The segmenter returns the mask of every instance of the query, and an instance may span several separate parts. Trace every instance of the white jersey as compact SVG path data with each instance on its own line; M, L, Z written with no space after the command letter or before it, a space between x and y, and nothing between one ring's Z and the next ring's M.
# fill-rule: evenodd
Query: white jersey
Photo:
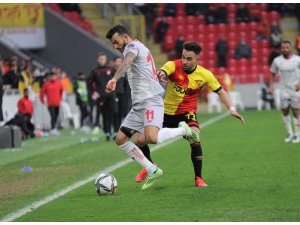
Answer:
M300 83L300 57L295 55L293 55L289 58L288 59L284 58L281 54L281 56L276 57L273 62L270 70L273 74L278 72L280 76L280 90L286 92L292 93L295 92L296 86L296 85Z
M145 100L157 95L162 95L164 91L162 87L159 83L156 73L155 65L151 54L147 47L145 47L139 40L135 40L128 44L127 44L124 50L124 57L130 52L136 55L135 59L127 73L128 77L128 81L131 89L131 93L132 101L133 105L138 102Z

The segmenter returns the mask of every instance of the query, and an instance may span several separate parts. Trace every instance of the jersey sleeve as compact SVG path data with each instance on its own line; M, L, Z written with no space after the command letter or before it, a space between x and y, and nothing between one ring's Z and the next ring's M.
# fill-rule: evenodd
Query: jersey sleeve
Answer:
M277 74L278 69L277 65L276 61L277 62L276 58L274 61L273 59L273 62L270 68L270 72L275 74L276 72Z
M215 92L217 92L222 88L220 84L213 74L209 71L207 71L206 76L206 83L210 90L211 90Z
M165 72L167 76L168 76L174 73L175 71L175 63L173 61L169 61L163 65L160 69L161 70Z
M126 55L130 52L134 54L136 56L138 55L139 49L138 51L138 47L137 45L133 43L129 43L126 47L124 53L124 57L126 57Z

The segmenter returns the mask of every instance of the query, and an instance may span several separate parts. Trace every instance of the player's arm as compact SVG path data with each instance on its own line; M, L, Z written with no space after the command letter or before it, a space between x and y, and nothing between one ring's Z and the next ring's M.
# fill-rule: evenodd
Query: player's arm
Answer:
M157 72L157 76L159 80L161 83L165 83L167 82L167 78L169 75L174 73L175 71L175 63L173 61L169 61L163 65Z
M271 94L274 94L275 91L274 86L275 76L276 74L272 72L271 71L270 76L269 91Z
M138 56L132 52L128 52L125 57L120 66L116 72L113 78L108 82L106 87L108 91L113 91L115 90L117 81L122 77L124 77L128 70L129 69L136 58Z
M233 105L231 100L228 94L225 90L221 88L218 92L216 92L219 96L224 105L225 105L230 112L232 116L236 117L237 118L244 124L245 122L244 117L237 113L237 112L234 106Z
M269 88L269 92L272 94L274 94L275 90L274 88L275 78L276 73L278 70L276 62L276 58L274 61L273 59L273 62L271 66L270 73L270 79Z

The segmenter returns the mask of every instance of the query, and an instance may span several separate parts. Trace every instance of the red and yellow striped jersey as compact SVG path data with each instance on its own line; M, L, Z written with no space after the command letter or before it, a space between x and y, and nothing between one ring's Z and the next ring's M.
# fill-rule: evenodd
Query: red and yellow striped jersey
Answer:
M212 91L217 91L221 89L221 85L210 71L198 65L192 73L188 74L184 71L182 67L182 63L181 59L179 60L169 61L160 69L167 74L168 80L164 100L164 107L165 105L164 113L170 115L175 115L187 113L196 112L197 108L198 95L199 95L201 88L207 85Z

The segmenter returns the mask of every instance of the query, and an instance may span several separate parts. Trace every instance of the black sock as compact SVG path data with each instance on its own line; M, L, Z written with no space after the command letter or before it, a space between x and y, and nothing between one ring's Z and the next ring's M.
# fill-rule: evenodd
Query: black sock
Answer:
M150 150L148 145L146 145L142 147L139 147L140 149L148 160L153 163L153 162L150 155Z
M195 174L195 178L197 176L202 178L202 159L203 157L202 150L200 142L199 144L195 144L191 145L191 157L194 169Z

